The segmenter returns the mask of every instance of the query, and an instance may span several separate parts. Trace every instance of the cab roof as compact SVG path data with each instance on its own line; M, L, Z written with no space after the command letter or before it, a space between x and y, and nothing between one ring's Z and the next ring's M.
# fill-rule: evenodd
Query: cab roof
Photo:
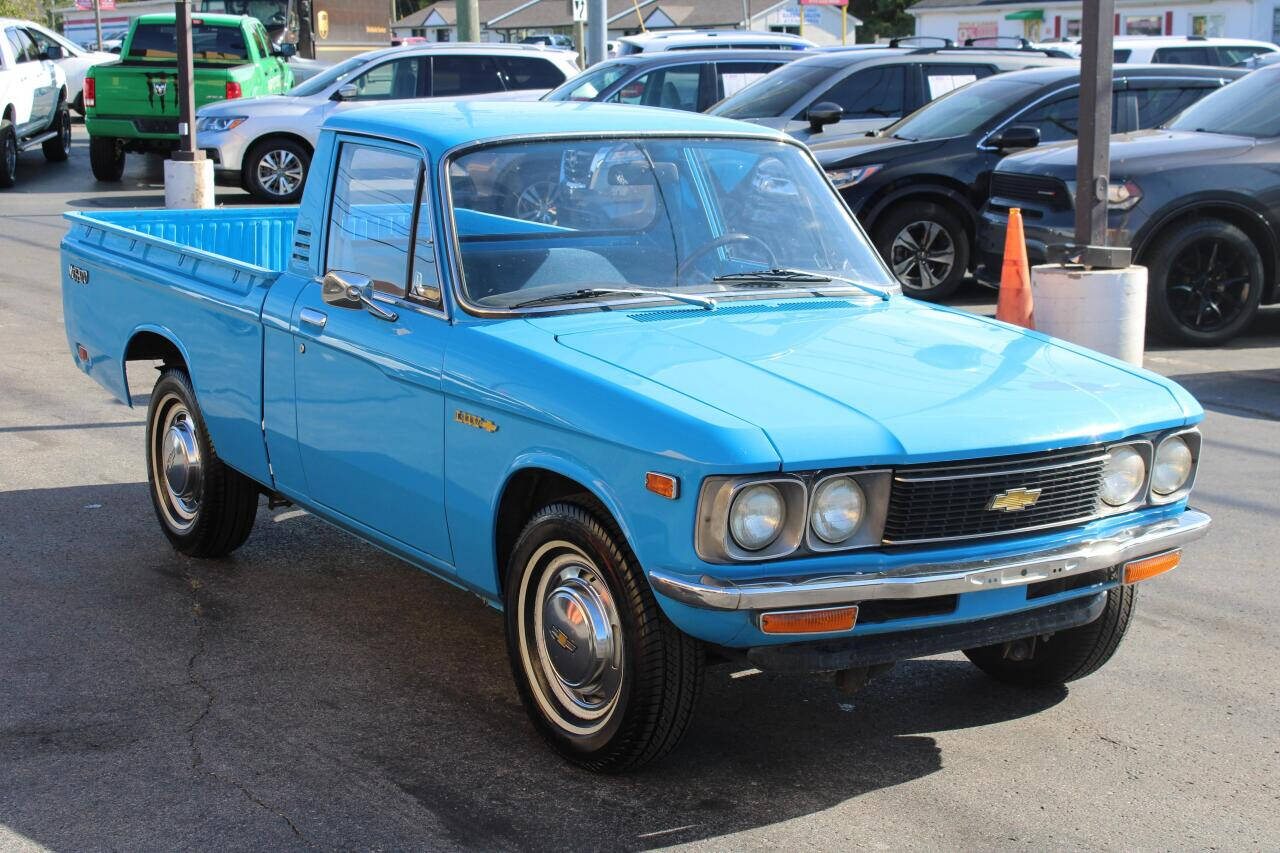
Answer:
M242 24L246 16L217 13L192 12L193 23L200 22L217 26L238 26ZM157 13L137 16L137 24L158 24L175 23L176 17L174 13Z
M322 127L326 130L380 136L420 146L434 158L453 147L465 143L572 133L628 136L680 133L692 136L705 135L744 134L767 139L789 140L785 134L749 123L683 111L628 105L582 102L474 101L427 101L355 108L331 117Z

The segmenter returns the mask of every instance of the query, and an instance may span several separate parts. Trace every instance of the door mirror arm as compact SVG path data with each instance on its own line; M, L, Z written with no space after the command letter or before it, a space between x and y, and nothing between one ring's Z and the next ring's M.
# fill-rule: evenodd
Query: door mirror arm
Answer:
M322 281L322 298L325 304L335 307L354 309L362 308L380 319L392 322L398 320L398 314L382 307L373 298L374 291L373 282L369 277L353 273L332 271L325 275Z

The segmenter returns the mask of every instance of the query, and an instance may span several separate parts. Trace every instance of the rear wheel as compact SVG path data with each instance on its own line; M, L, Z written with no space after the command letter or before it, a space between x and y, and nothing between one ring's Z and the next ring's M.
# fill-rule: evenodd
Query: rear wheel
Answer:
M68 159L71 147L71 122L70 113L65 103L61 103L53 124L50 129L58 131L56 136L42 143L42 150L47 162L63 162Z
M310 152L301 144L288 139L270 139L258 144L246 155L243 166L245 188L256 197L269 202L285 203L297 201L302 193L310 161Z
M908 200L892 208L877 225L874 232L876 247L902 285L905 294L923 300L938 301L952 294L961 284L968 268L970 245L968 234L959 218L946 208L933 203Z
M217 557L226 555L241 545L251 532L259 500L258 484L222 463L212 445L187 372L174 368L163 369L151 393L146 437L148 478L153 506L164 533L177 551L192 557Z
M536 728L555 750L571 762L596 771L616 772L634 769L669 752L680 740L691 718L701 683L704 656L701 643L680 631L665 618L624 538L607 514L592 501L556 502L538 511L522 531L509 562L505 592L508 651L519 695Z
M1148 317L1155 331L1162 337L1173 342L1202 346L1223 344L1245 329L1257 314L1264 282L1264 267L1260 253L1248 235L1232 224L1216 219L1198 219L1185 222L1159 237L1156 247L1150 255Z
M965 654L975 665L997 680L1021 687L1042 687L1060 685L1089 675L1101 668L1115 653L1129 626L1135 605L1137 590L1136 586L1123 586L1108 591L1106 604L1101 616L1091 623L1055 633L1044 639L1034 639L1030 655L1019 660L1009 655L1010 645L1004 644L967 650Z
M4 119L0 124L0 188L12 187L16 182L17 156L18 152L16 132L12 123Z
M90 137L90 160L92 172L98 181L107 182L117 182L121 180L125 165L125 152L121 140L109 137Z

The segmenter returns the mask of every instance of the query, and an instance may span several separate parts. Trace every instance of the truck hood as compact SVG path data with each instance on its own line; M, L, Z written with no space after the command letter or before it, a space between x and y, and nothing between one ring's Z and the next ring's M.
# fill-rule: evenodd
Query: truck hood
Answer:
M1110 148L1112 175L1126 178L1187 166L1197 166L1237 157L1251 150L1257 144L1253 138L1212 133L1153 129L1112 136ZM1074 179L1076 168L1076 145L1071 142L1027 150L1003 159L996 170L1050 175L1066 179Z
M786 469L994 456L1104 441L1142 431L1183 424L1201 412L1193 398L1169 380L1053 339L972 315L898 297L876 304L840 299L813 299L806 308L776 300L721 305L711 312L684 308L555 317L530 321L555 334L559 344L621 368L727 412L760 428L774 445Z

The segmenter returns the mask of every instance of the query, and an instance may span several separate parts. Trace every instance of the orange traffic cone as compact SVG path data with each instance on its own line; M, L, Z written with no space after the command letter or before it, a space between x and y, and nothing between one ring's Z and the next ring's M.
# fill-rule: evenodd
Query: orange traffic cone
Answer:
M1010 208L996 316L998 320L1034 329L1033 307L1029 273L1029 267L1020 208Z

